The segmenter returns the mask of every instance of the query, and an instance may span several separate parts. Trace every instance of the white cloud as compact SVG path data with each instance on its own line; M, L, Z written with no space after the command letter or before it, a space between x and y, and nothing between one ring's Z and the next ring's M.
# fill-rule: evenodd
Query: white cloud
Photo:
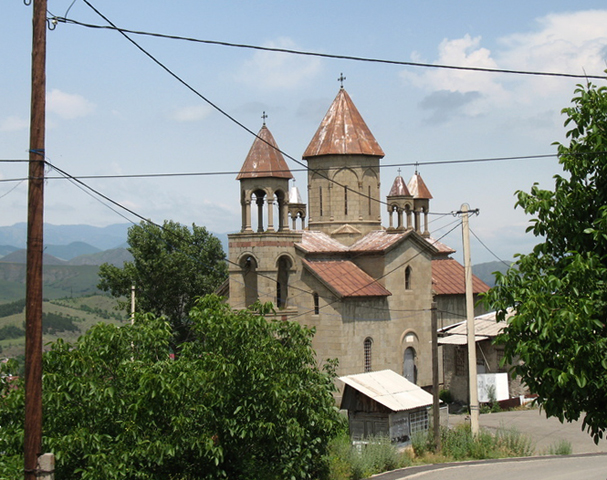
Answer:
M90 114L95 110L96 106L79 94L69 94L53 88L47 95L47 111L55 114L64 119L73 119L86 116Z
M321 62L319 58L265 51L257 51L250 60L246 61L238 73L237 81L261 88L270 89L289 89L298 87L317 76L321 69ZM274 41L267 42L264 46L274 48L297 49L295 43L287 37L281 37Z
M26 130L29 126L29 120L23 119L19 117L15 116L10 116L3 120L0 124L0 131L8 132L15 131Z
M498 40L499 49L492 51L482 46L482 39L467 34L460 39L444 39L438 47L438 54L434 64L481 67L514 70L600 75L606 67L607 47L607 10L596 10L545 15L536 20L537 28L531 31L514 33ZM401 79L429 93L427 98L419 105L429 110L429 105L434 108L453 109L453 104L437 105L437 92L458 92L462 94L476 92L476 100L457 106L459 116L475 116L494 113L498 110L517 110L517 117L532 116L533 112L551 110L556 117L573 93L572 83L584 83L583 79L570 81L560 78L503 74L491 74L445 69L425 69L421 73L408 70L401 72ZM424 61L414 52L415 61ZM443 94L442 98L449 100L448 96ZM523 113L522 108L529 108ZM442 118L450 118L449 114Z
M173 111L170 118L178 122L194 122L202 120L207 117L212 113L212 108L207 105L198 105L194 106L189 106L180 108Z

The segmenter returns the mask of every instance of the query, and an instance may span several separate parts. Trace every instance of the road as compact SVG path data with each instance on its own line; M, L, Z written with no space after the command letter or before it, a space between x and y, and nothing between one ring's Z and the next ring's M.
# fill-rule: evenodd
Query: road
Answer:
M372 480L487 480L511 480L517 478L522 479L545 480L607 480L607 453L594 453L577 455L553 457L530 457L519 459L509 459L466 462L455 464L431 465L407 468L374 476Z

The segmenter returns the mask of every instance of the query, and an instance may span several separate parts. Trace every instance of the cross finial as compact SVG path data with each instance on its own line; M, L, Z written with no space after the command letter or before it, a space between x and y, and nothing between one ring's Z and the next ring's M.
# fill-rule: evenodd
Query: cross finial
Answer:
M340 73L340 78L339 76L338 81L340 81L341 87L343 90L343 81L346 80L346 77L343 76L343 73Z
M261 117L263 121L263 126L267 125L266 124L266 118L268 118L268 116L264 110Z
M415 164L415 175L418 175L418 168L419 164L417 161Z
M397 171L398 172L398 176L401 176L401 170L399 167Z

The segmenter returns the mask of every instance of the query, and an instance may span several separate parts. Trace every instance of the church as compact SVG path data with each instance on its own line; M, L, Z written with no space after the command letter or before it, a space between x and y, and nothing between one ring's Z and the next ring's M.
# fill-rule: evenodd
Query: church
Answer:
M339 362L337 372L339 376L390 369L421 386L431 386L431 303L442 299L447 308L442 313L458 322L465 318L463 266L449 256L455 251L431 237L428 227L431 193L417 170L408 183L398 174L386 199L380 198L380 163L384 153L348 94L342 86L302 156L308 167L307 204L303 203L298 189L289 183L293 177L275 139L264 122L238 174L242 220L241 231L229 235L229 303L235 309L245 308L257 301L274 303L277 317L298 322L316 330L313 344L319 363L335 357ZM477 294L489 288L475 277L474 289ZM381 209L388 209L389 225L384 228L381 221Z

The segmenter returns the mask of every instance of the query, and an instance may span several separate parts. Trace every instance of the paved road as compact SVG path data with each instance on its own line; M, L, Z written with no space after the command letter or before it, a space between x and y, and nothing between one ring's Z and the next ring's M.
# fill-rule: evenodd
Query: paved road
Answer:
M552 457L530 457L522 459L509 459L426 466L420 467L412 467L374 476L373 480L503 480L522 479L545 480L605 480L607 476L607 453Z

